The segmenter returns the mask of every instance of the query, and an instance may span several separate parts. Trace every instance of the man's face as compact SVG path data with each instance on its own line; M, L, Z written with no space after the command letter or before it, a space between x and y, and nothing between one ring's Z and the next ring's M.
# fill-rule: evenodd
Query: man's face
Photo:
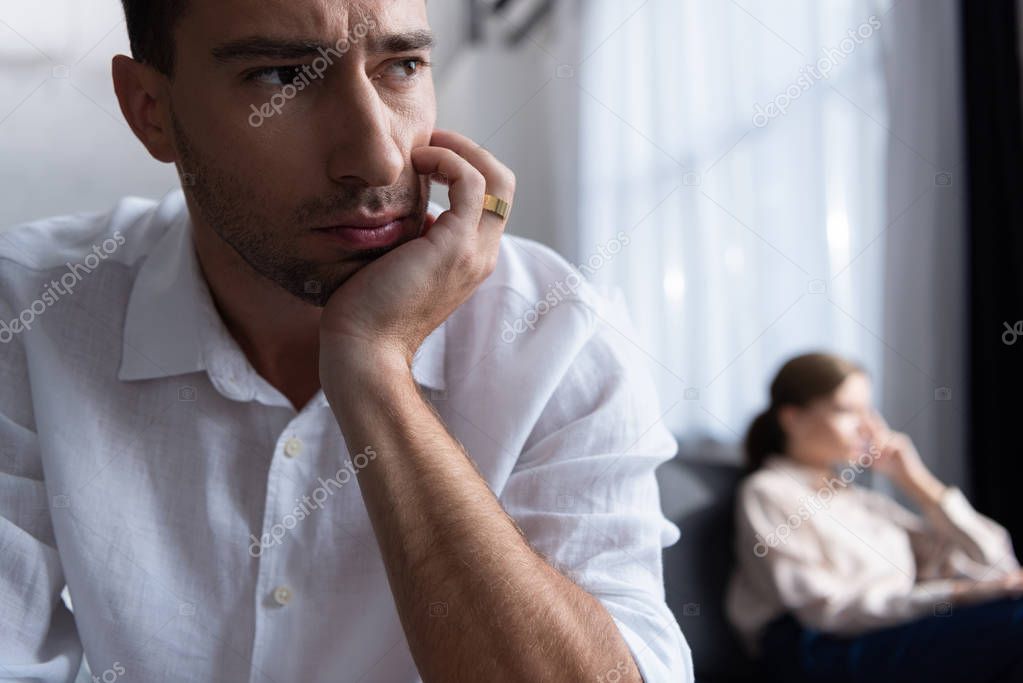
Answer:
M192 210L258 272L307 302L320 305L363 265L421 234L429 200L430 178L417 175L411 165L411 149L428 145L437 119L433 80L426 66L431 52L422 42L429 32L425 0L193 0L176 31L176 64L171 106L180 168ZM394 216L405 218L379 241L354 243L330 226L378 224Z

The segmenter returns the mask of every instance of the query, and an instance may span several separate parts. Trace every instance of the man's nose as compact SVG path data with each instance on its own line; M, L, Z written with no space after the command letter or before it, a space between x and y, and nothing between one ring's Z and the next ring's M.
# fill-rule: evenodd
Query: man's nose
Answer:
M328 161L328 174L334 182L361 184L372 187L388 187L397 184L406 164L403 151L394 137L393 114L381 100L371 82L365 78L359 78L348 86L333 93L336 103L331 108L327 127L330 132L331 151Z

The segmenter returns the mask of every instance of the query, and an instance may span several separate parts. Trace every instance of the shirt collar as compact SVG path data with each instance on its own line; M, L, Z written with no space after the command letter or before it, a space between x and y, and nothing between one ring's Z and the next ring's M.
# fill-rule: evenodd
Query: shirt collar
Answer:
M764 461L763 468L779 472L785 474L794 480L811 488L819 488L826 485L830 478L839 478L840 474L837 468L829 472L804 465L789 456L778 453L771 453ZM849 485L851 482L844 482Z
M179 201L182 207L140 266L130 294L123 332L122 358L118 378L123 381L154 379L210 370L208 359L224 349L210 349L211 342L228 340L237 349L214 305L195 253L191 221L180 190L164 201ZM416 382L431 389L444 390L445 321L425 339L413 360L412 371ZM436 216L442 210L431 202L430 211Z

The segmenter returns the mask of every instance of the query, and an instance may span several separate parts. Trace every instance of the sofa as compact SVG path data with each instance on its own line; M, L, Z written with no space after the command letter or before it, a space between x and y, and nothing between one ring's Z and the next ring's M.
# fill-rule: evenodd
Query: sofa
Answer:
M746 655L724 613L724 596L734 562L733 538L734 502L736 490L743 473L740 465L719 459L701 461L682 455L660 466L657 473L663 511L681 530L679 542L663 551L663 559L666 599L677 619L691 649L697 678L702 683L760 682L753 663Z

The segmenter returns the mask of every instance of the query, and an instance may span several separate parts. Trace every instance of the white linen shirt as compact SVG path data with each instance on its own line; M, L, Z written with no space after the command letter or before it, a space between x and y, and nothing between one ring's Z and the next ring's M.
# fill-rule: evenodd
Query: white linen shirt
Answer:
M178 189L159 202L125 198L110 212L47 219L0 232L0 679L73 680L84 652L93 675L101 680L402 683L420 681L408 649L379 552L342 435L322 391L300 411L255 371L220 319L198 266L184 195ZM614 618L647 682L692 681L690 649L664 600L660 550L678 540L679 530L662 515L654 471L678 446L662 422L653 384L632 350L627 313L590 285L553 289L574 272L560 256L537 243L505 234L497 268L472 297L427 338L413 360L413 375L453 436L463 445L504 507L539 552L602 602ZM74 614L60 598L66 583ZM441 619L447 606L436 603L430 609Z

